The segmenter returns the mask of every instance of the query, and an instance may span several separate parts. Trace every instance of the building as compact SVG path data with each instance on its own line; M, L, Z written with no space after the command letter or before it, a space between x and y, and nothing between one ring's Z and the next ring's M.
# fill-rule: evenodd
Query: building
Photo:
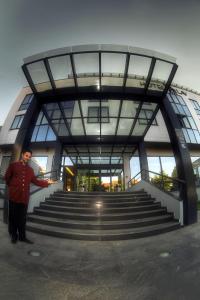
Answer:
M24 59L23 69L28 85L21 90L10 111L0 132L0 168L2 175L11 160L19 159L22 147L28 146L33 149L33 159L37 162L34 166L36 173L59 172L61 178L64 182L64 189L77 191L82 190L92 191L99 190L113 191L117 189L126 190L130 185L132 177L142 170L146 170L139 175L144 179L158 180L164 175L179 178L179 195L183 200L184 225L196 222L197 218L197 199L195 179L192 164L200 158L200 93L172 84L178 66L174 58L157 52L126 46L102 45L84 45L53 50ZM175 190L174 181L167 184L171 191ZM196 178L200 175L196 172Z

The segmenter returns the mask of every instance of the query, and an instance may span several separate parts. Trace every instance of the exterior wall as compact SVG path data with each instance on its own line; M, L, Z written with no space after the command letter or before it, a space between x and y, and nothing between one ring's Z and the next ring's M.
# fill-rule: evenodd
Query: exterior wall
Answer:
M162 142L170 142L170 141L166 126L163 119L161 112L159 111L156 117L157 122L158 126L151 126L146 135L144 141L147 142L153 142L157 141ZM161 129L162 127L162 131L161 133Z
M18 130L19 129L16 129L10 130L10 128L16 115L21 115L25 113L25 111L18 111L19 108L23 100L26 95L32 93L31 89L28 86L27 88L23 88L20 92L12 106L6 119L1 129L0 134L0 145L10 144L14 144L17 136Z

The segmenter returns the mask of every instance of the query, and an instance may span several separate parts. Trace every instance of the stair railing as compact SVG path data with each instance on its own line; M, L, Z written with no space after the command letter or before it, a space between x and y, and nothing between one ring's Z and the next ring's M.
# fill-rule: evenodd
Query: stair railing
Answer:
M159 173L152 171L144 169L143 169L135 175L128 183L128 187L130 188L135 185L139 183L142 180L144 180L155 186L161 190L167 193L172 195L174 197L179 199L180 190L185 183L185 181L178 178L174 178L163 174L164 173Z

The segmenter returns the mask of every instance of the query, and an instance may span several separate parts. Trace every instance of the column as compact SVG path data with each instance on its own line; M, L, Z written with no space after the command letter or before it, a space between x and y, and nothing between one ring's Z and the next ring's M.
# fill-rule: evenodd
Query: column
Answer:
M181 184L180 193L180 197L183 201L184 224L187 225L197 222L197 196L196 191L195 180L192 165L188 148L187 144L185 142L184 136L182 131L181 126L175 113L168 98L166 96L160 106L161 111L168 131L171 142L171 144L176 162L176 166L177 170L178 178L185 181L185 184Z
M147 156L144 141L141 141L138 145L138 150L140 163L141 175L141 179L149 181L148 164Z
M125 191L128 187L128 183L131 179L130 161L130 157L128 155L124 155L123 158L124 175L124 179Z
M57 140L56 142L54 155L53 160L52 167L51 169L52 173L51 175L52 179L57 180L59 179L61 166L62 158L62 154L63 150L62 148L62 144Z

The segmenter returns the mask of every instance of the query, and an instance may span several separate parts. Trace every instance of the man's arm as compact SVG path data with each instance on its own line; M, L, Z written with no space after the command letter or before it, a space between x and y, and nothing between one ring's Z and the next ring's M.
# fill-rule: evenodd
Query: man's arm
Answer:
M9 166L6 171L4 178L4 180L5 180L7 185L9 185L11 179L13 174L13 170L12 165L9 165Z

